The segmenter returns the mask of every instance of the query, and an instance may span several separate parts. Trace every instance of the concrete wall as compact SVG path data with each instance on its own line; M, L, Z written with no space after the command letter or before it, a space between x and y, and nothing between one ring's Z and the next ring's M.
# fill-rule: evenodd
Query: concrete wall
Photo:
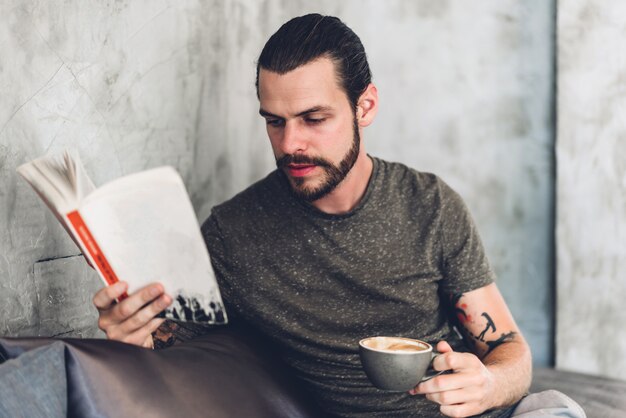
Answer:
M623 279L626 271L626 125L624 117L626 106L626 3L595 0L560 0L558 16L558 140L557 144L558 170L558 222L557 227L558 256L557 367L623 379L626 374L626 311L623 306L626 295L626 283Z
M82 263L73 244L24 182L14 175L16 165L40 155L56 153L67 146L77 147L97 184L126 173L164 164L174 165L183 175L200 219L207 216L212 205L223 200L272 169L273 163L253 89L255 60L266 38L290 17L314 11L338 15L360 35L366 47L381 99L381 113L363 137L370 153L438 173L464 196L478 223L489 254L500 279L499 285L533 348L537 364L549 363L551 356L553 141L552 117L553 5L545 0L465 2L461 0L321 1L188 1L50 2L7 0L0 14L0 85L4 97L0 107L0 335L95 335L89 292L79 297L70 294L75 283L86 282L97 288L97 278Z

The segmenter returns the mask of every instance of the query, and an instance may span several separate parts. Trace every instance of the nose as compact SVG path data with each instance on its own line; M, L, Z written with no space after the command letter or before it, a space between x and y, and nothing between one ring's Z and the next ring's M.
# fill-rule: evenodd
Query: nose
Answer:
M305 137L305 133L300 128L295 120L286 122L283 130L282 139L280 144L281 150L284 154L294 154L305 151L307 146L307 142Z

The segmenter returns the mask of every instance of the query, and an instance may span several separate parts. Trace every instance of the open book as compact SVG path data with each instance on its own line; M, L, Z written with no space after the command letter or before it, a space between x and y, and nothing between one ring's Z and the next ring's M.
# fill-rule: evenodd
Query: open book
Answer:
M110 285L120 280L127 281L130 293L152 282L160 282L174 301L165 311L165 317L176 320L216 324L227 323L227 317L206 247L202 238L198 222L182 179L172 167L157 168L122 177L96 188L84 169L78 155L66 151L62 157L43 157L22 165L16 170L35 190L53 212L105 283Z

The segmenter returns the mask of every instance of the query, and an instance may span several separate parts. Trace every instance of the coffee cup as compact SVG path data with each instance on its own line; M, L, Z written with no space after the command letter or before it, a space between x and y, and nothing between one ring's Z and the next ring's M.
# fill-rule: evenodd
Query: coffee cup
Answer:
M409 338L376 336L366 338L359 341L359 354L365 373L375 387L389 391L407 391L413 388L419 383L427 380L441 373L432 369L432 361L439 353L433 350L431 345L423 341Z

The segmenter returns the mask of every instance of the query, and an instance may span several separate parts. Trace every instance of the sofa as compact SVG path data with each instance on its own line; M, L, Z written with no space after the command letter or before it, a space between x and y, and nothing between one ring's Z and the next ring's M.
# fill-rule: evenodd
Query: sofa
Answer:
M227 418L238 417L282 418L302 418L323 416L293 378L269 345L249 330L229 326L215 328L203 335L181 344L158 350L152 350L113 341L97 339L0 338L0 363L13 359L11 367L0 367L0 417L13 416L17 408L24 417L74 416L79 417L121 417L125 416L166 417L174 416Z
M214 329L185 343L154 351L113 341L94 339L0 338L0 363L10 360L9 367L0 367L0 382L15 382L0 389L0 416L10 415L11 402L24 402L16 407L24 417L51 416L108 417L132 416L169 417L174 416L197 417L247 417L272 418L324 417L290 373L270 345L248 328L228 326ZM581 404L590 418L626 418L626 382L549 369L535 369L531 391L558 389Z

